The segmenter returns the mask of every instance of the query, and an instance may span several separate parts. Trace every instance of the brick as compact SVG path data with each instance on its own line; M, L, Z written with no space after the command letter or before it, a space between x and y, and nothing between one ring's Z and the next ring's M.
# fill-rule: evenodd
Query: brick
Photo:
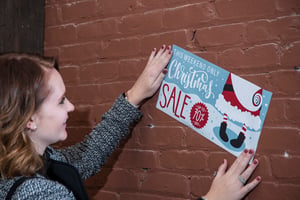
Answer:
M185 135L185 131L184 128L180 127L161 127L153 125L155 126L153 127L140 127L136 129L138 133L136 133L139 145L143 148L149 148L153 149L162 148L178 148L182 146Z
M260 183L256 189L248 195L249 197L249 199L272 199L276 200L287 199L298 199L300 195L300 187L299 185L287 184L279 184L266 182L262 181L264 182Z
M227 18L257 18L262 16L266 17L267 16L274 16L274 14L276 10L275 6L275 2L272 0L225 0L215 1L216 8L218 15L218 17L222 19Z
M61 142L57 143L55 147L58 148L62 148L73 145L77 143L82 141L86 135L90 133L91 132L91 128L89 127L79 127L69 126L69 124L68 123L67 131L68 135L66 140Z
M122 17L118 25L118 30L119 30L121 34L137 34L141 33L145 34L153 32L157 32L163 28L162 17L162 11L157 11L153 12L130 15Z
M61 75L62 75L65 85L70 86L78 84L79 80L79 67L77 66L63 66L65 67L60 67L59 69Z
M99 102L102 103L107 103L112 102L122 93L126 91L130 88L131 84L132 83L124 82L118 82L114 83L101 85L97 86L99 87L100 94L99 95L100 97Z
M57 9L55 6L45 6L45 27L57 25L59 23Z
M287 66L289 68L300 65L299 62L300 43L300 42L296 42L291 44L287 48L283 50L282 60L281 62L283 66Z
M89 65L85 65L80 68L80 72L79 76L80 78L80 82L83 84L101 84L110 82L114 81L118 81L119 76L119 72L118 67L119 69L118 63L112 62L108 63L96 63Z
M120 200L128 200L126 199L135 200L142 200L140 199L147 200L188 200L186 199L173 197L171 197L168 195L161 194L161 195L150 194L136 193L123 193L119 196L121 196Z
M122 144L127 141L126 140L126 138L124 141L122 140L119 145L113 152L114 153L110 154L105 163L104 167L110 169L110 170L113 169L113 168L117 161L122 151L124 145ZM106 175L104 176L108 176L108 175L110 172ZM121 168L116 168L119 169Z
M300 2L297 0L276 0L275 3L277 4L275 4L278 11L282 12L293 13L299 13L300 9Z
M272 182L276 180L273 176L272 171L271 163L269 157L267 156L262 155L260 150L258 148L258 150L255 155L254 158L258 160L259 162L257 167L250 178L249 181L251 181L257 177L257 176L261 176L262 180L262 181L267 182ZM260 146L262 146L261 144Z
M86 185L90 187L97 187L100 191L100 187L103 191L114 191L114 188L108 189L104 188L107 182L108 176L111 174L112 170L112 165L108 165L106 162L105 165L101 168L100 172L99 172L93 176L92 176L89 178L84 182L85 184ZM97 194L96 192L94 195Z
M191 193L198 197L201 196L205 195L209 190L213 179L213 176L209 177L209 176L204 177L196 176L192 176L191 179L191 184L190 182L191 188Z
M299 166L300 161L299 157L293 157L292 155L288 157L282 156L271 156L270 158L271 162L272 170L274 177L281 178L286 178L293 179L297 178L299 180L300 177Z
M204 2L202 3L185 5L171 9L166 10L164 14L164 18L163 20L164 26L168 29L177 29L183 27L188 27L196 25L200 23L209 21L215 18L216 16L216 12L214 8L213 4Z
M132 130L127 138L120 143L120 147L123 149L134 151L136 150L139 151L153 151L153 149L140 148L140 146L139 146L137 141L136 132L137 126L134 126L133 130ZM155 164L155 162L154 162L150 164ZM125 164L127 164L126 162Z
M129 168L157 168L158 165L157 152L148 150L123 150L118 159L117 164L116 162L116 167L119 167L124 169Z
M106 36L113 35L117 34L117 29L116 20L114 19L102 19L104 20L99 20L90 22L88 23L84 23L77 25L76 30L77 28L77 34L79 39L85 39L90 40L96 38L101 38Z
M162 172L159 172L155 173L148 173L146 177L142 180L141 189L141 191L154 192L161 192L165 194L175 195L179 195L182 197L187 196L189 192L188 181L187 177L184 176L179 174L173 173Z
M286 152L297 152L299 148L300 138L299 133L300 132L295 129L279 128L270 128L266 127L268 128L264 128L261 134L258 149L260 153L269 154L273 153L275 154L279 154L283 155L285 151Z
M205 160L205 155L203 152L195 151L177 150L174 150L170 151L163 151L161 152L160 161L161 167L168 169L193 170L202 170L207 167Z
M220 54L218 60L219 60L218 65L229 69L236 68L243 68L247 67L258 68L262 66L277 65L280 61L277 52L278 46L273 44L268 44L264 45L260 45L251 47L243 50L239 48L235 48L229 49Z
M286 120L287 122L285 115L283 115L286 105L286 104L285 100L282 100L272 99L269 107L268 110L267 116L265 120L265 126L286 126Z
M203 136L199 133L190 128L187 129L186 138L186 146L193 149L200 149L204 150L217 151L221 149L217 146L217 145L212 142L208 140Z
M67 87L68 95L70 100L75 104L88 104L103 103L103 101L99 98L101 98L100 93L101 89L95 85L91 86L91 85L87 86L83 86L71 87Z
M74 126L82 126L91 127L93 123L93 120L91 118L91 114L93 107L91 106L81 106L83 105L75 107L75 110L69 114L70 116L70 123L68 123L69 125Z
M167 33L163 33L152 35L146 36L141 39L141 45L143 49L142 48L144 54L149 55L149 53L154 47L159 48L161 48L163 44L167 44L166 45L170 44L175 44L180 46L184 48L188 42L185 31L180 30L180 31L171 32Z
M173 1L165 0L150 0L152 1L144 0L140 0L141 3L144 7L144 9L149 10L153 10L157 9L175 7L189 4L193 4L198 3L202 1L207 1L205 0L171 0Z
M85 185L86 190L89 197L90 198L94 196L98 191L98 188L91 186L89 186Z
M171 126L175 127L178 126L182 126L182 124L163 112L157 109L153 109L154 105L148 106L147 101L146 105L143 105L142 110L142 112L147 113L147 115L144 115L140 124L142 124L146 126L153 126L151 125L158 126Z
M140 75L145 67L148 60L140 59L135 59L133 60L121 60L119 63L119 70L118 68L119 76L119 80L136 81L137 79ZM148 59L148 57L146 58ZM150 53L149 54L150 56Z
M53 57L57 59L59 58L59 49L57 48L52 48L44 47L44 56L49 57Z
M93 0L89 0L91 1L85 1L70 3L66 4L61 7L62 13L62 19L65 21L75 20L78 19L85 18L97 15L99 12L99 8L97 4L97 1Z
M253 43L267 41L282 41L287 42L297 40L299 40L300 36L299 35L300 17L298 16L289 16L291 17L286 17L273 20L259 20L247 23L247 38L248 42Z
M208 163L207 166L207 171L205 171L205 175L209 175L209 176L213 175L214 172L218 170L219 167L222 163L224 159L226 159L228 164L228 166L233 165L231 164L235 161L236 157L229 153L222 150L217 152L212 152L209 154L206 162Z
M102 84L111 82L128 81L133 81L135 82L143 70L146 63L139 60L124 60L117 62L111 61L113 62L99 62L91 64L81 66L80 69L79 75L80 81L80 83L85 84Z
M300 92L299 84L300 82L300 73L295 71L275 71L270 74L270 83L272 86L272 90L276 96L299 96Z
M166 2L167 2L169 1L155 0L150 1L144 0L142 0L140 1L142 5L145 8L143 9L149 10L160 9L164 7L165 7Z
M74 26L72 25L67 25L65 26L59 26L48 28L46 29L45 34L46 45L49 46L58 46L66 44L69 44L75 41L76 41L77 37L76 34L76 30Z
M60 58L60 62L64 64L78 64L88 62L93 62L97 61L99 56L98 53L100 48L99 44L94 42L89 42L91 43L87 43L77 44L69 46L65 46L61 48Z
M95 196L94 195L92 199L97 200L117 200L121 199L118 197L120 196L119 194L115 192L111 192L107 191L99 190L97 194Z
M297 100L288 100L286 105L286 109L285 111L287 119L292 123L296 125L296 128L300 123L300 101L299 99ZM300 77L300 75L298 76ZM300 82L300 78L299 79Z
M284 194L282 189L279 184L271 183L264 182L264 180L262 180L262 181L254 190L254 191L249 194L249 198L252 200L257 199L272 199L277 200L284 199L288 199L290 198L286 198L285 194Z
M299 184L295 185L291 184L282 184L282 186L281 184L282 192L285 198L288 199L296 199L300 197L300 188Z
M243 42L245 33L245 28L244 24L234 24L230 25L224 25L218 26L199 29L198 29L196 33L195 38L200 45L204 46L212 46L229 45L238 44Z
M136 56L140 51L140 40L136 38L121 38L123 39L106 40L102 41L101 44L101 48L99 54L100 58L110 58L132 56Z
M114 16L124 16L135 12L139 7L135 0L121 0L123 1L115 0L105 0L107 1L102 1L100 5L101 7L101 11L103 16L109 17Z
M246 67L230 69L230 73L231 72L237 75L241 76L246 79L250 79L248 80L254 79L256 82L253 82L256 84L257 81L257 83L258 86L263 86L264 89L270 90L271 86L269 85L270 83L269 79L270 75L269 76L270 71L274 71L279 69L277 68L280 68L280 64L276 64L274 65L270 65L260 66L259 68L251 67ZM255 78L257 76L264 79Z
M100 104L96 105L94 105L91 107L91 111L89 117L89 122L90 122L94 125L95 125L101 121L102 117L102 115L108 111L112 106L113 102L109 102L109 103Z
M137 175L134 172L126 170L121 170L113 169L107 178L107 181L104 187L104 189L111 189L119 191L119 192L122 191L134 190L134 189L138 188L139 179Z
M102 115L110 109L112 105L112 103L107 103L109 104L88 105L84 104L86 105L79 104L75 105L75 110L69 114L68 126L70 126L74 128L79 127L87 127L92 128L101 121ZM71 98L70 102L71 101L73 103Z

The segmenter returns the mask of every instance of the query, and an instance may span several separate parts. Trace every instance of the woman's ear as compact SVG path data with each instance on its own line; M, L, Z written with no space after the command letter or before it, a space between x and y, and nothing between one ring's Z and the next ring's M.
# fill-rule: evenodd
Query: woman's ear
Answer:
M26 126L29 130L34 131L38 128L37 127L35 120L35 116L32 116L27 124L27 126Z

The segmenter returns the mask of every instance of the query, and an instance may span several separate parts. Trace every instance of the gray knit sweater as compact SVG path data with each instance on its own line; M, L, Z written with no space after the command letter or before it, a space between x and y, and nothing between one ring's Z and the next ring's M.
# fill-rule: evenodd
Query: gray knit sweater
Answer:
M129 128L131 124L138 121L142 115L140 111L126 101L122 94L120 95L110 110L102 116L102 120L99 124L95 126L91 133L85 137L84 141L64 149L54 149L48 146L47 150L50 154L51 159L65 162L74 166L78 171L83 181L84 180L98 172L105 163L109 155L113 152L120 142L129 132ZM58 199L63 200L74 200L75 198L72 192L68 190L65 186L55 181L48 179L41 175L37 174L37 178L29 179L27 180L18 187L11 200L35 199L46 200ZM16 178L4 180L0 179L0 199L5 199L7 193L15 181L21 177L14 177Z

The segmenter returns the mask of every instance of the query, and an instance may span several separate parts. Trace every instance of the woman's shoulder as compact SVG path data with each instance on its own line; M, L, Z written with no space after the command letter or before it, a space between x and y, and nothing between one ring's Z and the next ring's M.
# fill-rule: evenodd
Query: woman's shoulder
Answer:
M67 162L67 160L65 156L61 153L61 149L54 149L53 147L49 146L46 149L46 154L48 154L49 158L53 159L58 161Z
M75 198L72 192L68 190L65 186L55 181L53 181L42 176L38 175L36 175L36 176L25 179L17 188L12 196L12 200L16 199L20 200L31 199L58 199L56 198L67 200L74 200ZM3 198L0 194L1 199L5 199L6 196L8 192L13 185L17 180L21 178L22 177L18 177L18 178L11 179L9 180L3 181L2 180L0 184L3 190L1 191L6 191L2 194Z

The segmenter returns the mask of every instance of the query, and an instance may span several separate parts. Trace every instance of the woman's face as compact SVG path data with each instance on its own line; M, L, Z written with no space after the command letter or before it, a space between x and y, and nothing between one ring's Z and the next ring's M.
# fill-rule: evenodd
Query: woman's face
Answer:
M74 111L74 106L65 96L65 86L61 76L55 69L51 69L46 76L50 76L47 83L50 90L48 95L40 107L32 117L31 122L35 124L37 128L35 131L30 131L29 135L35 147L39 154L43 154L47 146L56 142L65 140L67 137L66 126L66 122L68 118L68 113Z

